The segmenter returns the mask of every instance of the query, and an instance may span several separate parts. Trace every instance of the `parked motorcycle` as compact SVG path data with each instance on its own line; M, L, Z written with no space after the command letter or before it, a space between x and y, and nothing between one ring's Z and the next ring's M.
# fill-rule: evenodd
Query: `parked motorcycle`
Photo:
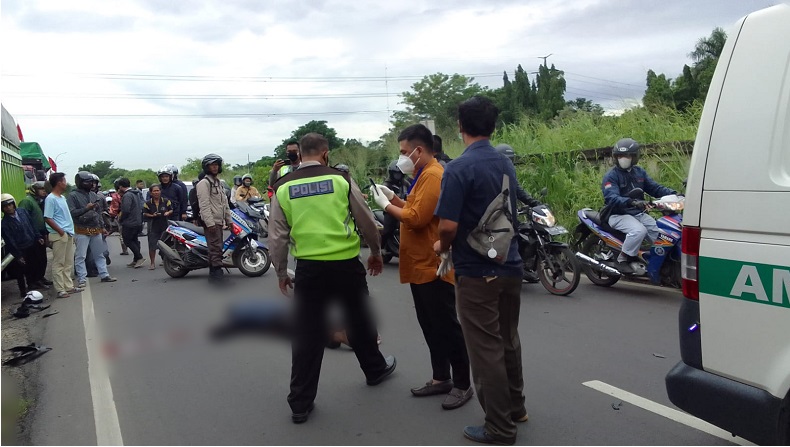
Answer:
M157 244L163 259L164 268L167 274L175 279L185 276L190 271L209 267L208 256L208 247L203 228L184 221L171 221L162 238ZM271 262L270 256L266 245L258 240L258 235L237 210L233 209L231 213L232 221L231 231L225 236L223 244L223 266L227 268L238 268L245 276L256 277L263 275L270 268Z
M564 243L552 240L557 236L568 233L567 229L557 224L555 217L547 205L542 204L535 207L526 207L518 211L518 216L526 216L525 220L518 226L518 242L519 252L523 260L525 271L536 271L542 285L552 294L563 296L571 293L578 287L581 269L572 250ZM545 196L545 189L541 194Z
M268 237L269 204L265 203L263 198L251 198L245 201L240 201L236 203L236 208L245 219L250 227L254 229L261 237Z
M647 278L652 284L681 288L681 235L682 211L684 207L684 196L670 195L649 203L651 208L661 211L663 216L657 220L659 235L652 245L644 244L638 254L639 260L629 263L635 273L626 275L618 271L616 260L621 250L625 234L610 227L608 223L609 214L605 206L600 212L587 208L578 211L577 216L580 222L575 231L576 235L574 247L577 251L577 257L583 262L585 274L594 284L607 287L612 286L624 277L637 280ZM640 199L644 196L644 192L638 188L628 193L629 197Z
M400 225L396 218L389 215L382 210L372 210L380 233L381 239L381 246L383 261L385 263L389 263L393 257L399 257L400 233Z

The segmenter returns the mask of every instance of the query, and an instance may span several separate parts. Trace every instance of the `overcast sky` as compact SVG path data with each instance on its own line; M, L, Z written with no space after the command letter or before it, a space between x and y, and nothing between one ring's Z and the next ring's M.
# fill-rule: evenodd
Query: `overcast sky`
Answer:
M339 1L219 0L215 1L127 0L2 0L0 31L2 46L1 102L19 123L27 141L38 141L63 172L74 173L78 166L98 160L113 160L118 168L157 168L168 163L182 164L188 158L216 151L231 163L242 163L272 154L273 148L299 126L311 120L326 120L342 137L373 141L387 131L389 112L401 108L399 94L426 75L438 72L472 75L478 83L494 88L501 87L503 70L512 75L518 63L531 73L549 53L548 63L566 72L567 98L586 97L611 110L622 109L642 99L647 69L673 77L679 74L697 40L719 26L729 32L738 19L752 11L776 4L780 0L529 0Z

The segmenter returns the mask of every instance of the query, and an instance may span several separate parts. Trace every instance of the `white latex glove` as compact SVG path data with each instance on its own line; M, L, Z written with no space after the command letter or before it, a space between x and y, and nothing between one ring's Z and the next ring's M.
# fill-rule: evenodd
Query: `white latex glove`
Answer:
M445 252L440 254L441 261L439 266L437 270L437 277L441 277L447 274L453 267L452 256L451 258L450 252Z
M390 200L386 197L384 193L374 193L373 196L376 203L382 210L385 210L387 206L391 204Z
M393 198L395 194L391 189L385 186L380 184L376 184L377 190L382 194L389 200L391 201Z

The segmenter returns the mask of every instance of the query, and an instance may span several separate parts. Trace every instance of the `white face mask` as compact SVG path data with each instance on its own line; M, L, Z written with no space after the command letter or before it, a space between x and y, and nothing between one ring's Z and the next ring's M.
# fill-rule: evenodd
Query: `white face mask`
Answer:
M617 158L618 165L623 169L629 169L632 165L632 158L630 157L619 157L621 158Z
M415 163L410 159L411 155L413 155L416 150L416 147L413 152L407 156L402 154L400 155L396 165L401 171L404 175L409 175L413 174L415 167Z

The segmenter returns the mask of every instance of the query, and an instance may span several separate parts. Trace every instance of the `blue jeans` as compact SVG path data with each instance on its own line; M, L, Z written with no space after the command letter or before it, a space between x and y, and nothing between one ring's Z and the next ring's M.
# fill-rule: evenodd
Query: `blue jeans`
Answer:
M651 244L657 239L659 232L655 219L646 213L641 213L634 216L628 215L612 215L609 219L609 226L626 234L625 240L623 243L622 252L627 255L632 256L636 256L645 237L649 238Z
M77 275L78 283L87 281L86 256L90 246L90 251L100 276L102 278L108 277L109 275L106 265L106 260L103 254L105 250L105 245L101 234L90 236L88 235L76 234L75 237L76 246L74 263Z

